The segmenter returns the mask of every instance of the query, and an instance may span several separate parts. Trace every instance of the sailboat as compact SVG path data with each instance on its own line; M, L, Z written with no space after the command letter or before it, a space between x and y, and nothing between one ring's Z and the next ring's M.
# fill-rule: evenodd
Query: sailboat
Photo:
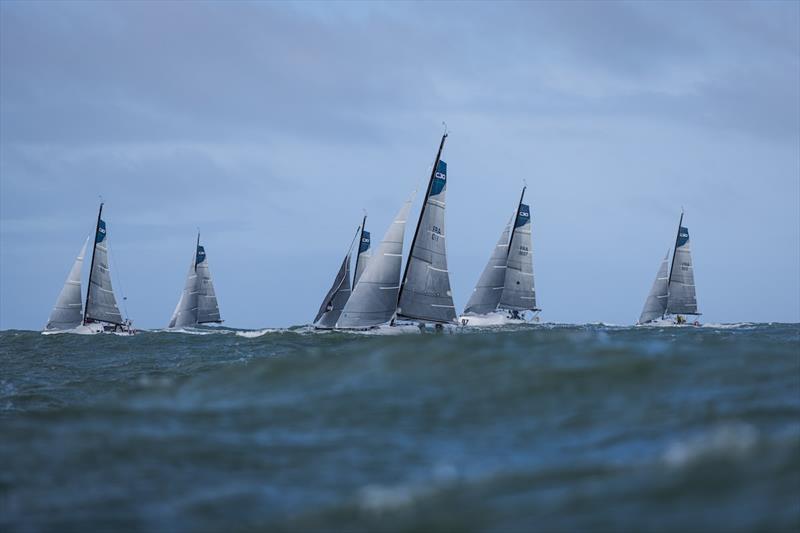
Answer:
M368 264L370 244L370 233L365 230L366 214L356 233L358 237L358 247L356 257L356 264L352 284L350 280L350 269L352 242L349 246L331 287L324 298L313 322L315 329L334 329L351 295L352 287L356 287Z
M198 231L196 246L193 255L183 291L169 323L169 328L179 328L196 326L206 324L217 324L222 323L221 317L204 246L200 246L200 235Z
M446 253L445 212L445 199L447 179L447 163L440 158L447 135L446 131L442 136L427 188L399 291L395 316L392 323L398 320L412 321L421 324L432 323L440 330L444 324L456 324L456 314L452 297Z
M73 265L62 289L43 333L70 332L85 334L105 333L131 334L135 332L129 319L123 320L117 304L111 281L108 257L106 222L102 219L103 203L101 203L98 214L92 251L92 256L87 287L86 302L81 313L81 272L88 243L91 238L87 239Z
M360 259L356 269L356 284L335 323L336 329L369 329L378 327L389 322L395 314L400 286L400 279L402 264L402 252L406 223L413 199L413 195L402 206L390 225L377 249L359 276L359 269L364 259Z
M538 318L536 314L541 310L537 308L533 268L530 206L524 203L525 188L524 186L514 215L504 229L485 268L482 273L460 319L461 325L499 325L509 323L520 323L525 321L526 312L532 312L534 320Z
M669 250L661 262L657 275L638 321L638 325L689 325L684 316L689 315L699 316L696 294L688 228L683 225L684 214L682 210L679 222L677 234L673 251L671 264L669 264ZM690 325L699 325L696 320Z

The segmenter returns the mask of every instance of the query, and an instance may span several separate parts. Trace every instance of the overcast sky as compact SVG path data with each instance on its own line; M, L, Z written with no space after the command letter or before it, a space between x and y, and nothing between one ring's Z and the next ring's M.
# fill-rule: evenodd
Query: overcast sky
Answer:
M705 322L800 321L800 4L796 2L620 3L248 3L154 2L22 3L3 1L0 12L0 328L42 328L82 242L93 230L100 194L105 200L115 288L126 295L129 315L140 328L165 326L178 300L199 226L225 321L233 327L287 326L312 320L362 216L368 210L368 227L377 243L403 200L427 179L445 120L451 132L442 157L448 162L446 233L455 306L463 308L526 179L532 212L536 285L544 321L630 323L636 321L664 253L672 245L682 205L692 240L699 307Z

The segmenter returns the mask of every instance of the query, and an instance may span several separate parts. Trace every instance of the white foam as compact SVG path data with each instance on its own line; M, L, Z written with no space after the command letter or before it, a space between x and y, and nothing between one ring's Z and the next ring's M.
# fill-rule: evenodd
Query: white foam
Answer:
M271 333L280 332L283 330L271 328L266 328L259 330L253 330L237 331L234 333L238 336L248 338L256 338Z
M702 459L715 456L730 457L742 457L752 450L758 442L758 432L752 425L741 423L730 423L717 426L705 432L682 441L673 442L665 451L662 458L669 466L681 467Z

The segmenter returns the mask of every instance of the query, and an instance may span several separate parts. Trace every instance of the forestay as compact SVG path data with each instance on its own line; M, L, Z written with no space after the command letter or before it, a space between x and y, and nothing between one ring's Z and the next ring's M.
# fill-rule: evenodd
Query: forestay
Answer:
M519 311L530 310L537 310L534 282L532 254L531 223L530 207L526 204L520 203L515 220L508 252L508 256L504 287L499 305L500 308Z
M392 318L396 310L400 280L404 236L407 219L413 199L413 195L402 206L377 249L370 259L344 308L336 325L337 328L351 329L366 328L386 323Z
M84 243L70 271L47 323L44 330L68 330L76 327L81 324L82 312L81 275L84 258L90 237L89 236Z

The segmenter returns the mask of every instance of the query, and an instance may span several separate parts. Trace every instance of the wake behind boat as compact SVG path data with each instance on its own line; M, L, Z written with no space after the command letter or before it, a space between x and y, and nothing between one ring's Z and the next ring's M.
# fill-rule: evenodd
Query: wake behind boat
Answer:
M690 324L685 320L685 315L699 316L696 294L692 260L688 228L683 225L684 212L681 212L675 244L673 250L671 265L668 269L669 250L664 258L659 268L657 275L638 321L637 325L671 326L678 325L699 325L698 320Z
M75 261L42 334L48 334L65 332L83 334L112 333L124 335L131 335L135 333L130 319L123 319L119 310L111 281L108 257L108 244L106 224L102 219L103 203L101 203L98 214L86 295L86 303L81 313L81 272L88 242L88 238Z
M531 222L530 207L522 201L527 187L523 187L519 202L511 221L506 225L460 319L461 325L480 326L495 326L527 322L526 313L531 312L533 320L538 321L536 298L533 270Z

